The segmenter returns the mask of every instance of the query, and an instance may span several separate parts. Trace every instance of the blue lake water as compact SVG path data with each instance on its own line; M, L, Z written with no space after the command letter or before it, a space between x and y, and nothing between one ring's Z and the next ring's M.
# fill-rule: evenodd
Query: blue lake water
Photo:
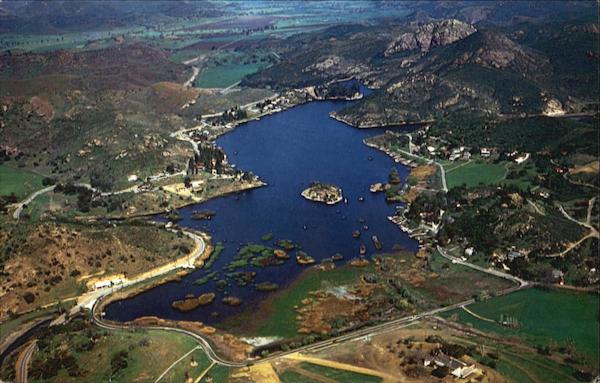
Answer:
M126 321L142 316L153 315L168 319L197 320L214 325L233 314L252 308L271 293L255 291L252 283L240 288L232 279L224 290L218 290L214 281L199 286L192 283L210 271L220 271L220 278L226 278L222 268L227 265L240 247L247 243L271 245L278 239L289 239L301 245L302 249L317 260L341 253L344 257L343 263L359 255L360 244L366 245L368 256L377 252L371 240L371 235L377 235L383 244L383 251L390 251L395 243L415 252L417 244L386 218L394 212L395 205L387 204L383 193L371 194L368 187L374 182L385 182L391 169L396 167L404 181L409 169L395 163L386 155L363 144L363 138L382 133L384 129L359 130L330 118L329 113L346 105L348 101L320 101L308 103L243 125L216 140L228 155L230 161L240 169L249 170L263 179L269 186L216 199L180 210L183 220L178 224L207 232L213 237L213 243L222 242L225 248L211 270L197 270L180 281L164 284L132 298L110 304L105 310L107 319ZM266 281L277 283L282 288L290 284L306 266L297 265L292 251L292 258L282 265L259 268L251 266L245 269L257 272L255 283ZM300 194L313 180L340 186L349 203L343 202L330 206L305 200ZM184 298L186 294L199 294L216 291L218 298L211 304L186 313L171 309L171 301ZM216 215L211 221L197 221L190 218L193 210L215 210ZM220 303L222 297L229 293L243 299L243 305L234 308ZM274 238L266 243L259 238L267 233L273 233ZM352 230L361 230L361 237L356 239L351 236ZM363 225L368 225L368 231L363 231Z

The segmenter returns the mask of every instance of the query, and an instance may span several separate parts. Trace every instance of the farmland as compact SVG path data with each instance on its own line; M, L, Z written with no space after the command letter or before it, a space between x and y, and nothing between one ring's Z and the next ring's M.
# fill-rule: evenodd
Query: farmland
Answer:
M42 184L43 177L23 169L16 168L5 164L0 164L0 195L8 195L13 194L20 200L24 198L33 192L43 187Z
M506 336L515 336L534 346L538 345L559 347L569 343L573 343L578 354L582 355L588 362L594 364L598 369L598 350L597 345L599 341L598 322L599 303L597 295L577 293L561 290L528 289L523 291L477 303L468 308L476 314L494 321L490 322L476 318L461 309L444 315L451 317L456 317L460 322L469 324L483 331L497 333ZM513 329L498 324L502 315L517 319L519 328Z
M486 162L482 160L475 160L460 166L456 166L446 171L448 189L465 184L468 187L478 186L480 184L485 184L487 185L500 183L504 179L507 172L504 164L498 163L498 164Z

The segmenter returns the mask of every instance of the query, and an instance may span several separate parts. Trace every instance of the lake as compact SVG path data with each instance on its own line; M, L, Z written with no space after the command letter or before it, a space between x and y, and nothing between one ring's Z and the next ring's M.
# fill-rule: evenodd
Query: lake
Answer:
M241 246L250 242L272 246L275 240L288 239L298 243L303 250L318 261L338 253L342 254L345 262L359 255L360 244L366 245L368 257L377 252L371 240L371 235L377 235L383 245L382 251L389 251L396 244L413 251L417 250L417 244L386 218L394 213L395 205L386 203L384 193L372 194L369 190L370 184L386 181L391 168L396 167L402 179L406 179L409 169L396 163L388 156L363 144L366 137L383 133L385 129L359 130L330 118L328 113L346 106L349 101L317 101L298 106L242 125L216 140L228 155L228 160L240 169L251 171L266 182L268 186L220 198L182 209L180 225L207 232L213 237L213 245L221 241L225 248L211 270L198 269L178 282L166 283L134 297L107 305L106 319L124 321L151 315L169 319L186 320L198 320L213 325L244 309L252 308L271 293L256 291L251 283L240 287L221 269L228 264ZM297 265L292 252L292 258L281 265L262 268L250 266L243 269L257 272L255 283L267 281L276 283L282 288L290 284L306 266ZM300 194L313 180L340 186L347 201L332 206L305 200ZM171 301L184 298L186 294L199 294L216 291L218 298L211 304L186 313L171 309ZM214 280L200 286L192 283L210 271L219 271L219 279L227 279L228 287L218 290ZM211 221L199 221L189 218L194 210L215 210L216 215ZM242 298L243 304L237 308L220 303L226 293ZM273 232L273 239L261 242L261 236ZM360 238L352 238L352 230L362 230Z

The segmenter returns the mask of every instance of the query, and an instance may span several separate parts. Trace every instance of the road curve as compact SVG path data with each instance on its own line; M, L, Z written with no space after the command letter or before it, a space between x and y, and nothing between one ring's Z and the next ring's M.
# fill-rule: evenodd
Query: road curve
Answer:
M16 372L15 383L28 383L28 365L32 355L36 351L37 347L37 340L34 340L22 351L17 360L16 367Z
M515 276L490 268L485 268L462 260L462 259L454 257L446 253L444 249L437 245L438 252L445 258L456 264L459 264L492 275L509 280L518 284L522 288L527 286L531 283Z
M404 327L415 321L476 303L476 299L469 299L464 301L413 315L392 320L380 324L367 327L350 332L345 334L291 350L283 352L278 352L272 355L258 359L237 362L228 360L217 354L210 343L200 335L183 329L170 327L158 326L143 326L144 329L170 331L185 334L196 339L211 361L217 364L229 367L246 367L260 362L264 362L277 359L293 353L310 351L328 347L337 343L354 340L377 333L385 332L393 330L397 328ZM503 273L494 273L489 270L473 265L477 270L486 272L496 276L508 279L519 284L517 285L496 293L496 296L509 294L532 286L532 284L510 275ZM102 328L115 330L119 329L133 330L137 328L135 325L127 325L104 321L96 312L97 304L92 309L92 319L95 324ZM469 266L463 262L464 266Z
M71 313L77 312L81 307L91 309L102 299L123 288L128 287L152 278L163 275L179 268L193 268L197 260L202 256L206 249L206 243L201 236L186 230L181 230L182 233L194 240L196 247L192 253L173 262L167 268L167 265L150 270L135 278L129 279L114 286L96 289L82 295L77 298L77 304L71 309ZM179 231L172 229L166 229L175 233Z
M24 200L23 201L16 204L16 209L13 214L13 218L17 220L19 219L22 212L25 206L32 202L35 198L42 194L49 192L55 189L57 185L53 185L39 190L33 193Z

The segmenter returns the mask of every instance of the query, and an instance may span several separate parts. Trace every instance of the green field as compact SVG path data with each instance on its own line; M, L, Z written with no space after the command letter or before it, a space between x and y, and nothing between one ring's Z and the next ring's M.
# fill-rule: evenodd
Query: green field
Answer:
M196 350L190 355L176 362L182 357L198 345L193 339L185 335L162 331L114 331L108 332L89 327L79 330L62 332L44 337L39 341L40 350L34 354L30 371L30 382L74 382L78 381L95 382L105 381L120 382L153 381L171 366L173 366L160 381L166 382L182 382L186 373L195 378L211 363L201 349ZM61 359L64 365L77 366L74 370L62 366L54 373L46 372L46 378L37 379L38 371L51 371L51 365ZM115 367L115 354L124 353L126 362L119 367ZM197 365L191 366L192 354ZM74 330L78 324L69 324ZM58 349L65 350L62 354L57 353ZM77 374L70 373L77 370Z
M194 379L200 375L205 369L209 367L210 362L204 351L200 347L176 364L174 366L160 381L166 383L178 383L184 381L186 375ZM192 357L195 362L195 366L192 365Z
M33 192L43 187L42 183L43 177L25 170L14 168L3 163L0 167L0 195L9 195L13 193L16 195L19 200L24 198Z
M309 371L334 380L341 383L377 383L381 381L381 379L377 377L361 374L349 371L332 368L319 365L311 363L302 362L299 367L307 371Z
M509 315L517 320L520 325L516 330L494 323L478 319L463 310L457 310L443 315L450 317L456 314L460 322L468 323L483 331L496 333L508 336L517 336L533 346L544 345L554 345L561 346L569 342L573 342L578 353L597 369L600 355L598 345L600 340L598 323L600 306L597 295L575 293L562 290L545 290L534 288L476 303L468 309L481 316L498 322L501 315Z
M202 70L196 83L195 86L202 88L225 88L239 81L247 75L255 73L267 65L264 63L252 63L248 64L229 64L216 67L208 67Z
M467 187L474 187L480 184L493 184L498 183L504 179L506 172L505 164L502 163L496 164L485 162L481 160L474 160L459 167L455 166L446 171L447 185L449 189L466 184Z
M203 383L207 383L210 381L214 382L212 383L228 382L230 376L234 370L230 367L223 366L216 363L206 374L200 382Z
M280 374L279 377L282 383L318 383L318 381L313 379L311 379L303 375L292 370L287 370Z

